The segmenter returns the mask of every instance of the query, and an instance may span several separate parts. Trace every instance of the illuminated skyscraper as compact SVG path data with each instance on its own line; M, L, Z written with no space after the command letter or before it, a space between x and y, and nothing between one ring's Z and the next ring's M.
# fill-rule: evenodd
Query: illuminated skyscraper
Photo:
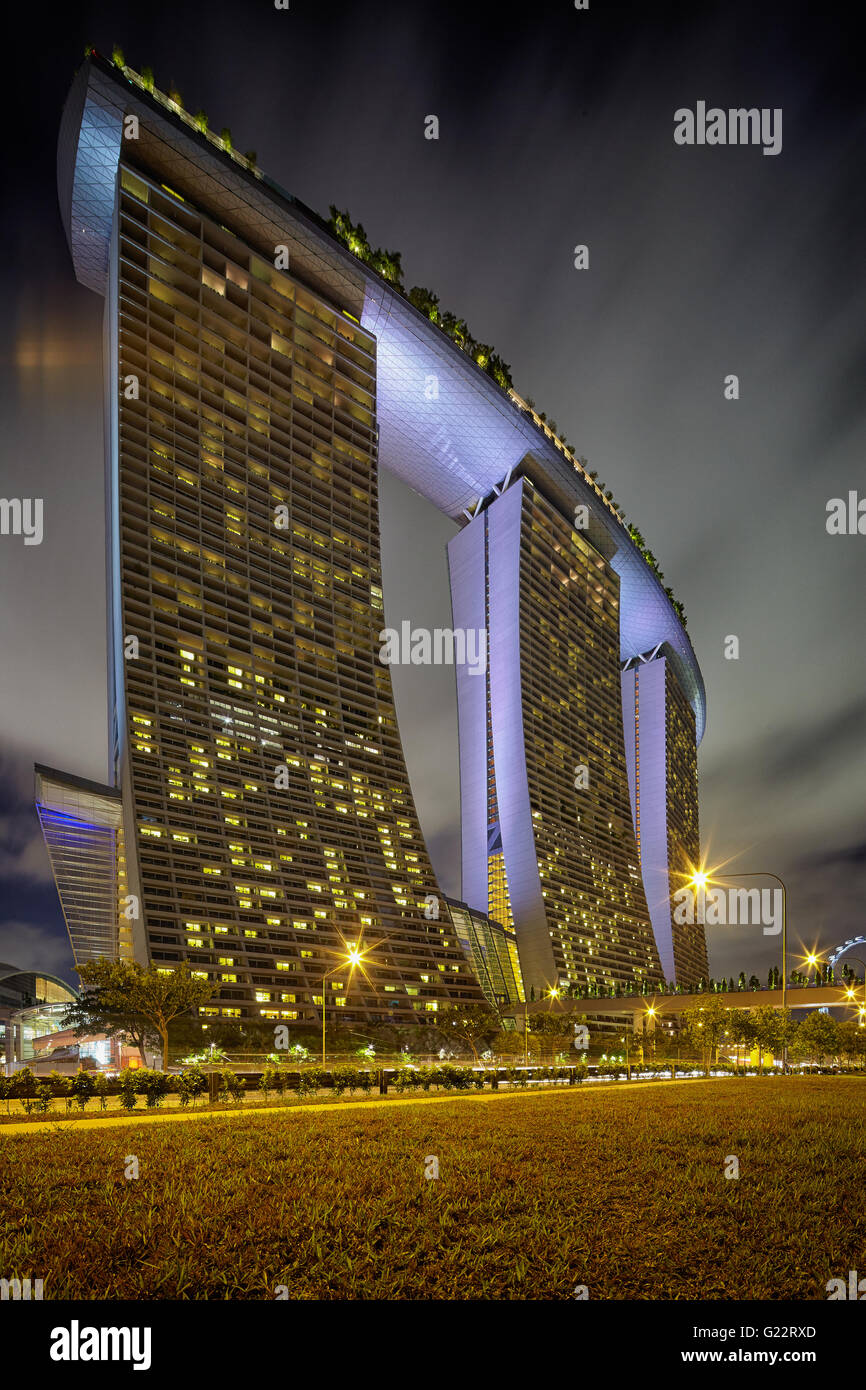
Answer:
M53 819L76 780L56 773L41 812L68 921L70 885L80 885L98 845L99 937L167 969L184 959L214 983L204 1016L303 1023L320 1018L324 975L351 941L377 942L367 976L329 976L326 1000L346 1018L431 1019L445 1001L520 997L523 988L655 980L700 967L700 944L667 944L664 913L650 893L646 816L663 814L637 794L649 757L642 724L639 749L620 668L651 651L665 659L664 725L656 722L655 755L665 756L664 829L656 825L651 865L689 851L697 831L695 748L704 730L704 685L679 609L611 501L549 426L511 387L500 362L438 325L423 292L406 294L394 263L372 263L339 215L326 223L134 70L91 55L77 75L62 118L57 167L60 203L78 280L105 297L110 785L91 820L66 837ZM448 907L433 875L408 779L379 632L384 627L377 477L383 467L419 492L462 528L449 546L454 627L489 633L489 664L458 669L464 901Z
M632 823L623 736L620 678L619 578L605 558L527 476L512 475L508 486L449 543L455 625L487 628L490 654L486 681L467 671L458 671L463 829L464 895L469 903L515 926L524 978L538 992L557 987L660 980L660 967L647 908Z
M690 987L709 975L705 935L702 924L682 925L673 921L672 896L687 883L700 861L695 714L684 694L674 668L662 650L628 662L622 676L623 717L631 799L643 879L665 979Z
M115 838L126 846L121 919L129 912L137 957L168 968L184 959L214 982L214 999L202 1016L302 1022L318 1017L324 977L342 959L344 941L374 944L366 970L348 978L337 970L325 983L329 1011L341 1007L342 1017L409 1021L429 1016L445 1001L482 997L440 895L420 830L396 724L389 669L379 661L377 634L383 623L378 531L376 341L359 323L356 300L334 299L297 270L278 269L280 230L251 227L210 162L225 179L226 154L191 136L144 91L135 92L97 58L78 75L65 115L60 147L60 194L77 275L105 295L111 765L119 795L102 797L113 814L112 829L76 837L77 872L67 857L56 874L68 918L74 883L91 878L93 916L117 918L117 892L105 872L94 877L96 836L103 869ZM43 824L57 866L56 810L38 787Z

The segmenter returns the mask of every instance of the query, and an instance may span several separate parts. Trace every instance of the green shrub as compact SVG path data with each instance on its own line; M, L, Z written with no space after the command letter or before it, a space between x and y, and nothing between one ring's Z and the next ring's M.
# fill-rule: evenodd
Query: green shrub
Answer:
M226 1104L232 1101L239 1105L242 1101L245 1089L245 1082L243 1078L238 1076L231 1068L224 1068L221 1073L220 1095Z
M319 1091L324 1085L326 1073L318 1069L308 1069L303 1074L303 1081L304 1083L303 1094L317 1096Z
M208 1082L205 1074L198 1065L194 1065L183 1070L177 1079L180 1105L185 1108L191 1103L194 1109L197 1099L208 1089Z
M355 1067L343 1066L332 1069L332 1087L335 1095L341 1096L348 1090L350 1097L359 1086L359 1072Z
M111 1093L111 1088L107 1077L101 1072L97 1077L94 1084L95 1093L99 1101L100 1110L104 1112L107 1108L108 1098Z
M170 1089L170 1078L163 1072L146 1068L140 1068L137 1075L136 1091L146 1097L146 1107L155 1109L159 1107Z
M52 1087L49 1081L45 1080L39 1082L36 1087L36 1098L34 1103L34 1107L38 1114L46 1115L51 1108L53 1096L53 1092Z
M119 1093L123 1108L130 1112L136 1108L138 1084L135 1070L127 1068L120 1074Z
M82 1113L85 1111L88 1102L95 1092L95 1082L89 1073L80 1070L73 1078L71 1088L75 1101Z
M10 1094L15 1098L23 1100L25 1098L34 1099L36 1094L36 1079L29 1067L25 1067L14 1074L10 1079Z

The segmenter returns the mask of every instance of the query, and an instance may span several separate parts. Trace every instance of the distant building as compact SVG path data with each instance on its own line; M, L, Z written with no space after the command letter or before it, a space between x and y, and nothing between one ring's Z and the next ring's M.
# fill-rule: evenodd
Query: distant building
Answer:
M7 1072L31 1061L34 1055L34 1041L60 1030L62 1019L68 1005L77 998L76 991L59 977L47 973L22 970L8 963L0 963L0 1053Z
M514 931L506 928L485 914L458 900L446 898L447 907L459 941L489 1004L496 1009L523 1001L524 996L517 940Z

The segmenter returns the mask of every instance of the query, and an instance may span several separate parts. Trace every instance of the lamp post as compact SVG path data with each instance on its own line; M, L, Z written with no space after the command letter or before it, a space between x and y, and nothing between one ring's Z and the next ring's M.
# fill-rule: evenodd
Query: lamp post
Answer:
M863 981L863 1004L858 1006L861 1017L861 1026L866 1026L866 965L862 959L857 957L852 957L849 958L862 966L864 974Z
M646 1020L649 1019L653 1020L653 1026L651 1030L652 1034L652 1061L655 1062L655 1020L657 1016L657 1011L655 1007L651 1005L646 1008L646 1016L644 1022L644 1032L646 1032Z
M852 957L851 958L860 964L864 971L863 982L863 986L864 1002L861 1010L863 1017L863 1026L866 1026L866 965L860 958Z
M630 1055L629 1040L628 1025L626 1025L626 1031L622 1039L625 1045L625 1056L627 1071L627 1081L631 1081L631 1070Z
M714 881L737 881L744 878L757 878L770 877L781 886L782 894L782 938L781 947L782 969L781 975L782 1011L787 1009L787 932L786 909L786 884L777 874L767 871L732 874L718 874L701 871L693 875L689 886L703 889ZM783 1042L782 1057L783 1073L787 1073L787 1040Z
M326 1070L326 982L332 976L348 966L350 970L350 977L356 966L361 965L363 958L362 953L355 947L351 947L348 951L346 959L342 961L323 976L322 993L322 1068Z

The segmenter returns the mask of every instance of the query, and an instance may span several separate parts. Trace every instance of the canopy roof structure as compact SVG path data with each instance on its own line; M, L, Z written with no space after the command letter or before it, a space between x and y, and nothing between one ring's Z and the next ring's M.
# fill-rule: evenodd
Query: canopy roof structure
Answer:
M130 68L119 68L93 53L78 71L64 110L58 152L58 184L62 214L78 280L100 294L106 292L119 160L123 157L159 170L170 193L195 203L273 261L275 247L286 247L291 271L377 338L377 412L380 464L461 525L513 476L523 471L570 516L581 503L589 510L588 536L620 576L621 659L624 663L664 649L694 710L698 743L706 724L706 693L695 653L676 609L609 500L516 392L504 390L392 284L354 255L321 217L278 186L222 140L200 128L178 103L150 87Z

